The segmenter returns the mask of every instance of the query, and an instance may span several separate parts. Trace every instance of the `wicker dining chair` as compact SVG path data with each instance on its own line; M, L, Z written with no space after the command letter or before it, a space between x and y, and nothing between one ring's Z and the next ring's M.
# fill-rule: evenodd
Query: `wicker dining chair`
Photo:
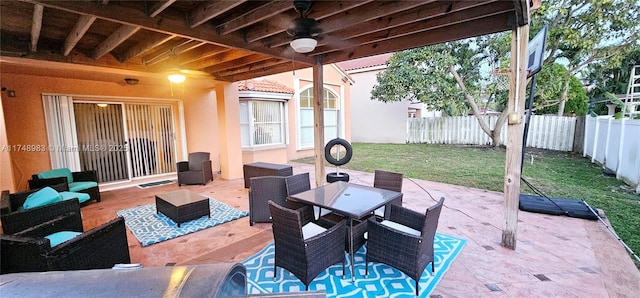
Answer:
M374 187L393 191L402 192L403 178L403 173L398 173L380 170L375 170L374 175ZM400 197L380 208L374 211L375 215L380 218L388 218L390 209L386 207L392 204L402 206L403 196L401 195Z
M249 205L250 227L256 222L271 222L271 215L268 206L268 201L272 201L282 206L286 205L287 192L285 182L285 177L279 176L264 176L260 177L254 177L250 178L249 201L250 207Z
M343 276L345 271L345 262L344 245L346 222L343 220L331 227L323 227L313 222L305 222L302 209L312 210L309 205L296 210L290 209L269 201L269 207L272 217L272 229L274 237L275 247L274 280L277 274L277 266L289 271L299 279L305 285L305 289L309 290L309 284L322 272L332 265L342 261Z
M428 208L424 214L396 205L390 205L390 219L379 222L372 217L368 221L368 242L365 262L366 266L366 273L368 276L368 262L375 262L383 263L398 269L414 279L416 287L416 296L419 296L419 280L427 265L432 264L432 275L434 271L434 239L444 198L441 198L438 203Z

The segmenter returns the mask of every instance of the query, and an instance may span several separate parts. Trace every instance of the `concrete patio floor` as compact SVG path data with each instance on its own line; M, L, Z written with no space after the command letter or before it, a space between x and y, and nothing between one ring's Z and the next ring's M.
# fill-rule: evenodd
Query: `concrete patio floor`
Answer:
M439 222L438 232L466 239L466 245L431 295L435 297L638 297L640 293L640 273L620 242L601 222L525 212L519 212L516 250L501 247L503 216L503 194L495 192L414 179L405 179L403 186L404 206L422 212L441 197L447 198ZM143 248L131 232L127 231L132 262L141 263L144 267L242 261L272 241L271 224L266 223L249 226L249 217L245 218ZM177 183L143 189L134 187L102 192L102 201L82 208L85 230L90 229L116 216L115 211L154 202L154 194L178 189ZM227 180L218 178L204 186L196 185L180 187L209 196L242 210L248 210L248 190L243 187L243 179ZM347 170L351 177L350 182L367 185L373 185L373 174ZM292 163L295 173L310 172L313 181L314 165Z

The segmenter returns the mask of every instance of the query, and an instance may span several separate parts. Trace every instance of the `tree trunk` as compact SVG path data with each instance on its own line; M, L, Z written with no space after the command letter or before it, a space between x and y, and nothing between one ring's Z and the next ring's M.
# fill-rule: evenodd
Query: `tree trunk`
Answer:
M559 116L563 116L564 114L565 105L566 101L568 98L568 91L570 84L570 79L566 79L565 83L563 87L561 98L558 105L558 111L557 115Z
M480 126L484 133L490 137L492 141L492 146L495 147L499 146L500 132L498 127L498 123L496 123L496 130L491 130L483 118L481 117L479 108L474 98L469 95L466 91L466 87L462 79L456 70L454 66L450 66L449 69L450 73L454 76L458 85L461 89L464 95L465 100L469 103ZM504 122L504 118L502 121L502 124ZM503 117L503 115L499 116Z

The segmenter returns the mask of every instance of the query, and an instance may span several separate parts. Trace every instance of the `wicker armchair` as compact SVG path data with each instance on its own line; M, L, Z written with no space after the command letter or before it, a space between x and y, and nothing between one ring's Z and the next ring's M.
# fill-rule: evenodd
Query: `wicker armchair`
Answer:
M380 170L375 170L374 175L374 187L389 190L398 192L402 192L403 178L403 173L398 173ZM392 204L402 206L403 199L402 194L400 197L381 208L375 210L374 214L380 218L389 218L389 208L386 207Z
M76 199L51 204L44 208L57 208L53 205L68 205L75 211L69 212L60 211L59 216L11 235L0 235L0 274L20 272L32 272L110 268L119 263L130 263L130 258L124 221L122 216L89 231L83 232L79 201ZM52 247L50 240L43 237L61 231L69 231L80 232L83 233L69 240Z
M2 224L3 233L7 235L15 234L40 224L54 220L63 228L70 231L82 230L82 220L80 212L79 202L76 198L29 209L20 210L0 215L0 221ZM9 196L8 192L3 192L3 197Z
M206 185L208 182L213 180L212 166L209 152L194 152L189 154L188 161L177 162L178 187L184 184L199 184Z
M65 168L61 169L56 169L32 175L32 179L28 181L30 189L39 189L48 186L52 186L62 183L67 184L67 190L75 192L79 192L89 194L91 199L97 202L101 201L98 183L97 174L95 170L72 172ZM45 174L53 172L57 170L56 174Z
M434 239L444 198L441 198L438 203L428 208L425 215L396 205L390 205L390 216L388 221L378 222L372 216L368 221L368 242L366 256L366 274L368 274L368 262L380 262L396 268L415 280L417 297L419 293L419 280L427 265L432 264L432 274L434 270Z
M250 227L256 222L271 222L271 215L268 206L268 201L272 201L282 206L286 206L287 191L286 193L285 177L277 176L263 176L250 178L249 204Z
M301 280L307 290L315 277L331 265L342 262L343 275L345 271L344 252L344 244L346 224L344 220L331 227L325 228L312 223L303 221L303 212L311 213L310 206L300 208L308 211L289 209L270 201L269 208L272 215L275 250L274 279L276 275L278 266L289 271ZM309 233L309 228L318 228L315 233Z

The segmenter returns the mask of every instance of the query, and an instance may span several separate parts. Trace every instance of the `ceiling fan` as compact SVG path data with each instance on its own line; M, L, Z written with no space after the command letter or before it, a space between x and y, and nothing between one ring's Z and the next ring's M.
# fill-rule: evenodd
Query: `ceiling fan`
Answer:
M306 17L306 15L309 11L312 4L312 0L297 0L293 2L295 10L300 14L300 17L295 19L290 25L286 32L293 37L290 43L291 48L298 53L308 53L314 50L317 45L317 42L320 37L319 35L322 31L319 27L319 22L314 19Z

